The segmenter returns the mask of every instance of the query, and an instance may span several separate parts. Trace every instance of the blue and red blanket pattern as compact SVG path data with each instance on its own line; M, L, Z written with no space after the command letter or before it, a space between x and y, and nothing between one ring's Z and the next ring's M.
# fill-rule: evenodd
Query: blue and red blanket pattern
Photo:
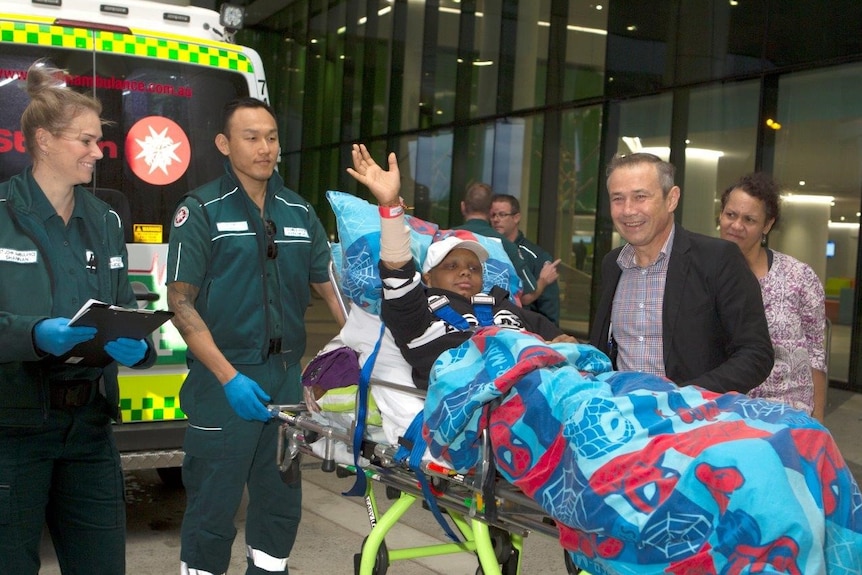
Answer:
M719 395L694 386L680 388L663 378L639 373L612 372L608 358L591 346L579 344L546 344L530 334L498 328L486 328L459 347L441 355L433 369L424 412L424 434L432 453L465 474L479 463L481 430L488 429L498 472L541 506L558 524L560 541L576 563L594 574L714 574L769 573L850 575L862 573L862 495L828 431L813 419L792 408L734 393Z

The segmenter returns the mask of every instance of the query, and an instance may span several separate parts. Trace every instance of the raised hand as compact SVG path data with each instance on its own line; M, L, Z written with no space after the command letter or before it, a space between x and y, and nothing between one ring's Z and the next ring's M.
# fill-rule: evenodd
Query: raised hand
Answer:
M558 280L559 275L557 266L561 263L561 259L558 259L552 263L547 261L544 263L538 279L542 280L547 286Z
M372 158L364 144L353 144L351 152L354 167L347 167L347 173L369 189L375 197L380 205L386 206L398 205L400 201L400 172L394 152L390 153L388 157L388 171L383 170Z

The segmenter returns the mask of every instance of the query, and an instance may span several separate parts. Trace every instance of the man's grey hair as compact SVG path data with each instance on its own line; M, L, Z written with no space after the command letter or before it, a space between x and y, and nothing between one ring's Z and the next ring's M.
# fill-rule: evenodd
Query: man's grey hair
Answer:
M637 153L622 155L615 155L609 163L606 169L606 177L609 178L614 171L619 168L636 166L642 164L650 164L655 166L658 174L660 185L665 197L674 186L675 170L674 165L661 159L657 156L650 153L639 152Z

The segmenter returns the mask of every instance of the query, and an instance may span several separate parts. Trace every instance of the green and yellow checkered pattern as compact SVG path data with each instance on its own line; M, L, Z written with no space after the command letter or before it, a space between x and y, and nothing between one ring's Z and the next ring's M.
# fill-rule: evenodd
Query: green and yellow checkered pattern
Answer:
M179 404L179 392L186 374L148 374L146 375L121 375L119 379L120 387L120 407L123 423L149 421L167 421L181 419L186 417Z
M96 51L114 53L215 67L245 73L254 73L253 65L250 59L241 51L229 44L199 40L190 41L180 38L172 38L165 35L157 37L153 33L127 34L62 27L44 23L16 22L3 19L0 23L0 42L6 42L87 50L91 50L95 47Z
M64 47L76 49L91 50L93 46L92 33L86 29L66 28L41 24L1 21L0 26L0 41L23 44L31 44L58 47Z

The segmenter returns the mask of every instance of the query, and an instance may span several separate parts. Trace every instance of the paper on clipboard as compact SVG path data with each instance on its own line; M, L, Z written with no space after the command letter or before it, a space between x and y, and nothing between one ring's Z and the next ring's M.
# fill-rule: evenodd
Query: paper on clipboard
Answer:
M102 367L111 363L114 359L103 349L106 343L121 337L136 339L144 339L173 316L173 312L162 310L130 309L108 304L91 298L81 308L70 321L69 326L91 326L97 328L96 336L92 339L77 345L62 358L65 363L87 366Z

